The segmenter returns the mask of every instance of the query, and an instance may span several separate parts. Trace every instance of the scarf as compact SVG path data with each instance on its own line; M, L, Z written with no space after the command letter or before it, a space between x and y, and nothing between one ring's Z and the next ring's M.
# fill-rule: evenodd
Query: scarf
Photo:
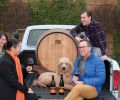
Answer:
M13 52L8 51L7 52L13 59L15 63L16 67L17 74L18 78L18 82L22 84L23 86L23 78L22 69L19 58L12 53ZM17 90L16 96L16 100L24 100L24 93L20 92L22 91Z

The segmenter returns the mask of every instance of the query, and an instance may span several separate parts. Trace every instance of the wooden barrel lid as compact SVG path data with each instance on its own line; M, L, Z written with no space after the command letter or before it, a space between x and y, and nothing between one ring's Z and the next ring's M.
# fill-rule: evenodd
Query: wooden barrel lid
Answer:
M70 60L72 64L73 64L77 56L78 52L77 45L75 41L70 35L69 31L62 29L53 29L49 30L42 34L38 40L36 48L36 55L38 63L42 66L51 71L54 71L55 72L60 58L63 57L68 57Z

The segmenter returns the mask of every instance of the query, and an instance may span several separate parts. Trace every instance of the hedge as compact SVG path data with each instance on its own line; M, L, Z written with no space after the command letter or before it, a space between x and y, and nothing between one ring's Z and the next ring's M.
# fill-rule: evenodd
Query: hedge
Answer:
M36 0L38 1L33 3L32 0L29 0L28 7L30 9L32 16L32 21L33 23L31 24L74 24L79 23L80 19L79 17L80 15L80 11L85 8L85 1L83 0L72 0L74 1L70 0Z

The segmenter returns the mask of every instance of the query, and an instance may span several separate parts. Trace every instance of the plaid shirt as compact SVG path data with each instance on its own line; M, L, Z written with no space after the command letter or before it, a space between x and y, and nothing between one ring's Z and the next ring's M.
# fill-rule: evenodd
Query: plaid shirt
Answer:
M95 21L92 21L89 26L85 27L87 26L83 26L83 24L81 23L77 26L71 30L71 33L74 38L77 36L81 36L77 34L80 34L81 32L85 32L86 36L88 37L91 42L93 47L97 47L101 49L102 55L105 55L107 52L106 48L107 49L105 38L104 32L101 26L100 27L100 23Z

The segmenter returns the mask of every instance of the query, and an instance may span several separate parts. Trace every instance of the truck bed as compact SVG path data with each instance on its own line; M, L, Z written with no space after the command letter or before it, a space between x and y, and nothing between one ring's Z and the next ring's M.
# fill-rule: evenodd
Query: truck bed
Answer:
M49 87L45 88L39 87L32 87L32 88L37 95L42 97L38 100L48 100L46 99L53 100L63 100L66 95L67 95L69 91L67 90L65 90L65 94L64 95L60 95L59 96L58 91L57 91L56 95L50 95ZM115 98L109 90L110 85L109 80L110 82L110 75L109 77L110 73L110 67L109 69L110 66L108 62L105 62L106 68L106 80L104 85L102 91L101 95L97 98L91 100L117 100ZM28 79L26 80L28 84L28 85L26 86L31 87L31 85L33 81L34 80L36 75L34 74L28 74ZM39 73L44 72L44 68L43 70L42 67L34 67L34 70L39 71L41 72Z
M56 95L50 95L50 92L49 87L45 88L41 87L34 87L31 89L33 89L35 93L39 96L40 96L42 97L38 99L41 100L48 100L46 99L53 100L63 100L64 98L69 92L68 90L65 90L65 94L63 95L59 95L58 93L58 89ZM116 100L112 94L107 90L102 90L102 91L101 95L97 98L91 100ZM86 98L85 100L87 100Z

